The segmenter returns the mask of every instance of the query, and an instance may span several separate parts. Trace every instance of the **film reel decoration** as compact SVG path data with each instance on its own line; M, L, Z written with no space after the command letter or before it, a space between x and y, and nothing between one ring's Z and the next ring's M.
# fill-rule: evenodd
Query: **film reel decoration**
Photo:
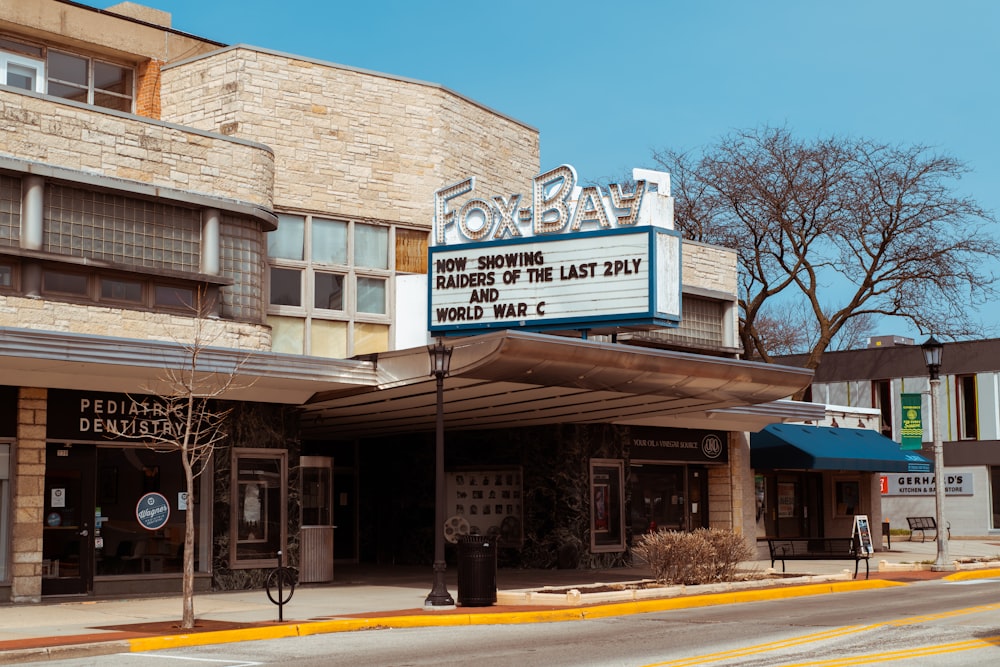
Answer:
M468 535L470 531L470 526L467 520L463 517L455 515L447 519L444 524L444 536L447 541L451 543L457 543L459 535Z

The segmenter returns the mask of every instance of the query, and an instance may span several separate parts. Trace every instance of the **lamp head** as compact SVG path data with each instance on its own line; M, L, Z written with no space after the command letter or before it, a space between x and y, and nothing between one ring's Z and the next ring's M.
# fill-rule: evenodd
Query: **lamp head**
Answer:
M431 375L442 378L448 375L450 368L450 361L453 350L453 347L444 346L443 339L438 338L436 344L427 347L430 359Z
M942 356L943 344L938 341L931 335L921 346L927 368L930 375L931 379L938 379Z

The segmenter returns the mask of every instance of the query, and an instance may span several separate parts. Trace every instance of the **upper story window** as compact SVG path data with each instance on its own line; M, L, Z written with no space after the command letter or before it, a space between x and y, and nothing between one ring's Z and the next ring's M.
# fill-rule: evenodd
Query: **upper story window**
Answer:
M134 71L129 67L95 58L30 44L9 38L0 37L0 83L100 107L131 112L133 107L134 85Z
M891 439L893 438L892 384L890 380L872 380L872 407L878 408L881 412L880 431L883 435Z
M97 106L128 112L132 112L133 73L130 69L107 62L59 51L49 50L47 62L48 66L48 94L59 97Z
M976 375L960 375L955 377L957 402L958 406L958 431L959 439L978 439L978 408L976 390Z
M14 264L0 261L0 288L14 288Z
M313 216L281 214L277 231L268 233L268 254L270 262L269 313L268 322L272 327L273 350L281 352L341 358L388 349L393 298L392 278L396 273L426 271L427 233L393 226Z

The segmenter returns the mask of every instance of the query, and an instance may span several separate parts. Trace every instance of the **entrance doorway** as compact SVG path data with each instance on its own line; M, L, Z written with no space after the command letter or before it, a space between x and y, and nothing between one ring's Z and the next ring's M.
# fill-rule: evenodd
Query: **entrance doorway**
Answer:
M89 594L93 589L93 528L95 513L95 447L85 445L60 444L48 444L46 454L45 503L43 534L43 556L42 595L62 595Z
M755 483L756 491L758 538L777 538L820 537L824 534L823 513L822 476L818 473L788 471L784 472L757 472Z
M668 530L689 531L708 526L708 478L705 466L691 465L675 465L644 464L631 466L631 500L630 519L632 534L636 535L659 529Z

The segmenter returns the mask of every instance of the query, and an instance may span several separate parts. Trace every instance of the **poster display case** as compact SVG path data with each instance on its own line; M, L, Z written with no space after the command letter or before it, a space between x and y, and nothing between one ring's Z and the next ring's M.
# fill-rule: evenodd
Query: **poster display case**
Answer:
M619 552L625 550L624 511L624 461L617 459L592 459L590 462L591 548L592 553L607 552Z

